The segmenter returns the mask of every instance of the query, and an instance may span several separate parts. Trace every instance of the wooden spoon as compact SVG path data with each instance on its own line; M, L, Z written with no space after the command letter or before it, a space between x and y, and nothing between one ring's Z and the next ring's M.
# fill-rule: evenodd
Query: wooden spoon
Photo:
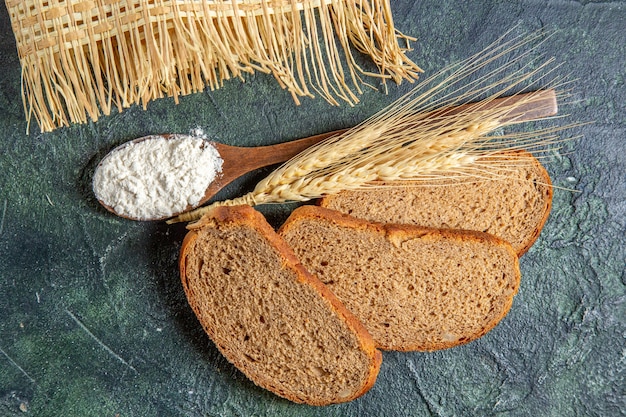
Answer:
M219 176L208 186L204 195L197 205L185 209L168 217L172 217L202 205L208 201L223 188L234 180L251 171L286 161L308 148L334 136L344 133L349 129L345 129L316 135L302 139L274 145L255 147L240 147L211 142L219 153L223 161L222 170ZM438 109L424 117L445 117L467 109L480 111L499 108L506 106L511 106L522 100L528 100L531 94L535 96L531 101L510 111L503 117L503 121L521 122L543 118L555 115L558 109L557 105L556 94L554 90L546 90L530 93L520 94L493 100L486 105L482 104L479 108L475 103L471 103L453 107ZM167 217L154 218L136 218L118 213L106 203L98 199L100 203L109 211L119 216L134 220L162 220ZM147 141L155 138L172 137L176 135L146 136L130 142ZM111 151L115 152L119 147Z
M344 131L324 133L301 139L274 145L255 147L244 147L232 146L206 140L206 142L215 148L223 162L221 169L214 181L209 184L203 196L195 206L188 206L182 211L174 212L166 216L157 216L148 218L135 216L119 212L111 205L99 197L98 189L95 179L98 171L109 157L132 144L141 143L144 147L146 142L153 141L172 140L185 135L164 134L141 137L125 143L111 150L99 163L94 174L93 190L99 203L110 212L126 219L147 221L160 220L173 217L204 204L228 184L245 174L260 168L284 162L307 148ZM197 140L204 140L199 138L193 138Z

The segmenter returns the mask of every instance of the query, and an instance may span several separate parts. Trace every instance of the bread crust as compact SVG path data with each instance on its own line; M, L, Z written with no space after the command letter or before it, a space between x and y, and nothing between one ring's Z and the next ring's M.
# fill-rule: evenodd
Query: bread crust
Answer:
M213 339L214 329L206 327L201 318L202 313L194 302L193 295L187 279L187 258L197 238L197 231L206 226L233 224L244 224L253 228L261 234L267 241L282 257L283 267L293 271L301 283L307 285L316 291L357 336L361 349L369 357L370 361L367 378L361 389L349 397L341 398L330 398L322 401L300 398L271 386L271 383L263 384L264 387L293 402L319 406L354 400L367 392L374 384L378 375L382 361L382 355L366 328L321 281L307 271L298 259L293 251L266 221L263 215L249 206L236 206L234 207L217 207L197 222L187 227L189 231L183 241L180 253L179 266L182 284L189 301L190 305L201 322L207 334ZM224 346L216 345L225 357L241 370L255 383L261 379L258 375L249 375L243 364L236 361L237 355L226 351Z
M432 241L451 240L458 242L487 242L505 249L508 254L514 262L515 280L511 294L505 299L505 303L499 315L495 316L475 333L466 335L461 339L454 341L429 344L417 343L401 345L388 345L376 339L378 349L400 351L431 351L445 349L465 344L482 337L496 326L509 313L514 297L518 292L521 279L521 273L517 254L510 244L502 239L488 233L473 231L450 229L438 229L411 225L389 224L370 222L327 208L310 205L298 207L279 229L279 234L283 236L287 235L291 228L297 227L299 221L305 219L318 219L331 222L339 227L344 227L382 236L397 246L401 245L403 241L418 238Z
M550 176L546 169L543 166L533 155L526 151L520 150L518 152L520 156L532 158L533 163L542 176L544 184L546 185L545 190L546 195L544 200L545 204L544 212L543 216L534 230L528 237L526 241L526 245L517 252L519 257L527 252L537 240L547 221L551 212L553 196L553 188Z
M500 153L505 157L513 161L517 159L531 162L535 170L539 174L544 193L541 217L533 229L525 236L521 245L515 248L518 257L526 253L537 240L547 221L551 212L553 195L553 188L549 174L541 162L529 152L525 150L517 150ZM332 209L333 202L341 198L342 193L325 196L315 201L318 206ZM402 187L415 183L408 181L398 181L393 183L393 186ZM427 185L431 183L420 182L420 185ZM422 225L427 227L430 225Z

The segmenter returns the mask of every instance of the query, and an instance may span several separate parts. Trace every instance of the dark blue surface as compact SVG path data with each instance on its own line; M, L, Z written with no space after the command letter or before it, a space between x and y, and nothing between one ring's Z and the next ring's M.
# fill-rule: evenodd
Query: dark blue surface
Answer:
M0 6L0 339L0 416L469 416L618 416L626 411L626 242L626 87L626 10L624 2L522 1L431 1L392 1L397 29L419 38L409 56L426 71L426 75L477 52L512 27L519 33L543 29L556 32L538 50L564 63L560 70L572 79L568 121L595 122L568 132L582 137L565 145L547 167L556 186L577 189L577 193L556 188L552 213L538 242L521 260L522 284L510 314L490 334L465 346L435 353L386 353L376 386L353 403L321 408L294 405L254 386L222 357L203 332L185 301L176 266L184 226L136 223L116 218L97 205L89 188L94 164L114 145L149 133L186 133L198 126L217 141L238 145L270 144L355 125L385 106L411 86L389 87L389 95L367 90L356 107L332 107L320 100L305 100L298 108L269 76L257 75L227 83L221 90L184 97L178 106L167 98L150 104L146 112L136 107L89 124L60 129L50 134L27 134L20 95L20 69L7 11ZM264 173L251 174L223 192L230 198L251 187ZM261 208L275 225L287 215L290 206Z

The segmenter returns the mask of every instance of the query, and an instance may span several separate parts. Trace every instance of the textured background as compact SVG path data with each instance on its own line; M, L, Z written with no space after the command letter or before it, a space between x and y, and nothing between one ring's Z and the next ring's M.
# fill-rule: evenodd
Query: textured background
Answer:
M626 141L626 9L624 1L456 1L393 1L397 28L419 38L410 56L429 73L477 52L516 24L516 33L544 28L557 31L539 50L566 64L559 70L578 80L572 86L571 121L594 121L572 132L583 136L555 155L548 167L555 185L577 189L578 193L556 189L553 212L538 242L521 260L523 280L510 314L489 335L465 346L435 353L386 353L377 385L363 397L349 404L320 408L294 405L254 386L219 354L188 309L178 278L176 263L184 227L128 222L108 214L96 204L89 188L93 166L112 146L142 135L166 132L186 133L196 126L223 143L251 145L275 143L356 124L386 105L410 86L391 87L388 95L368 90L358 106L334 108L319 100L306 100L298 108L270 77L259 75L227 83L223 89L183 98L177 106L169 98L150 104L147 112L135 107L95 122L41 135L33 128L28 136L20 98L20 69L7 11L0 6L0 296L0 416L432 416L617 416L626 411L626 319L625 315ZM245 178L223 193L230 197L251 186L262 172ZM290 208L282 206L264 210L275 224L282 220Z

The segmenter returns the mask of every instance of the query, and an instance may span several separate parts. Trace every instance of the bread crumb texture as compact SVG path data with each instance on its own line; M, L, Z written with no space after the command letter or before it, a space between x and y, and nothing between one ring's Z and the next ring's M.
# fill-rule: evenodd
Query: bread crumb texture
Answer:
M380 363L380 352L376 351L370 336L359 334L329 300L309 281L315 279L300 266L291 252L291 258L284 253L287 247L275 242L279 238L268 224L258 224L265 221L260 214L250 214L253 209L247 208L220 208L220 212L229 214L206 219L192 231L182 248L181 267L183 284L190 304L206 331L225 357L257 384L293 401L319 405L348 401L364 393L374 382Z
M416 227L373 224L318 207L307 206L296 210L281 229L282 234L309 271L317 275L365 325L381 348L392 350L430 350L447 348L469 342L487 333L505 316L519 287L520 273L516 254L508 243L487 234L464 231L443 231Z
M342 192L322 199L320 205L360 218L376 222L410 224L437 228L474 230L490 233L508 241L519 255L525 253L536 240L551 210L552 190L550 179L546 170L530 153L519 151L492 157L498 160L495 168L487 163L488 170L483 173L485 177L481 178L468 177L461 180L455 179L453 174L443 175L440 180L424 183L397 182L386 188L367 188L362 190Z

